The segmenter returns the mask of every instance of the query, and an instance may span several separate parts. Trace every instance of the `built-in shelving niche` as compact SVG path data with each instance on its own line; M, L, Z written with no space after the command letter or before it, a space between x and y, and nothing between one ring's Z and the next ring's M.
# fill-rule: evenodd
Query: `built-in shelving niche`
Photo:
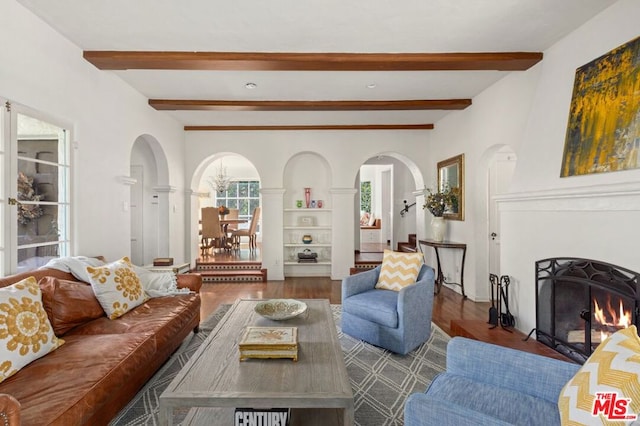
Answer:
M284 185L285 189L283 211L283 248L284 270L285 276L330 276L332 259L332 205L329 191L331 187L331 172L328 162L322 157L313 153L300 153L289 160L284 171ZM317 263L298 263L298 253L307 250L317 254ZM309 199L315 201L315 207L306 207L305 188L311 188ZM310 235L313 240L309 243L303 242L304 235Z

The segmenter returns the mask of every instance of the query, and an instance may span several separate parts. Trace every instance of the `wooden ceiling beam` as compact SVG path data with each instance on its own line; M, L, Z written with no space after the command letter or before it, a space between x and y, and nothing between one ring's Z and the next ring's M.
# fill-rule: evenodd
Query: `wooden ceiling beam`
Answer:
M161 99L149 99L149 104L157 110L199 110L203 111L220 110L247 111L327 111L372 110L463 110L472 104L471 99L414 100L393 100L359 101L352 100L344 101L260 101L251 100L247 101L223 100L183 100Z
M376 125L223 125L217 126L213 125L201 126L184 126L184 131L259 131L282 130L290 131L313 130L432 130L435 126L432 124L380 124Z
M195 52L173 51L84 51L83 57L101 70L122 70L135 69L158 70L236 70L259 71L425 71L476 70L520 71L528 69L543 59L543 54L539 52L487 52L465 53L281 53L259 52Z

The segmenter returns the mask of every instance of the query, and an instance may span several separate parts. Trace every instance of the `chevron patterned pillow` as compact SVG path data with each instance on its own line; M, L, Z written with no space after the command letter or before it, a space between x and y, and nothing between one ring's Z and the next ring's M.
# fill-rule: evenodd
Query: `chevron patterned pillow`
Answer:
M389 250L385 250L384 252L382 265L378 281L375 287L379 289L398 291L411 284L415 283L423 262L423 257L421 253L414 253L396 252Z
M636 419L640 409L640 342L635 325L631 327L617 331L600 344L572 379L565 385L560 394L558 403L562 425L614 424L609 421L619 421L623 424Z

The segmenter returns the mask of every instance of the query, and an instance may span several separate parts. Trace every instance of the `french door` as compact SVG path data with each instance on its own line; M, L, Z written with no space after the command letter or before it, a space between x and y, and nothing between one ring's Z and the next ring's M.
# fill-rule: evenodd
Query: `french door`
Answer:
M71 206L70 201L70 132L67 126L28 108L3 100L2 126L0 151L3 182L0 195L2 222L2 233L0 237L0 251L2 275L26 271L38 268L54 257L70 255Z

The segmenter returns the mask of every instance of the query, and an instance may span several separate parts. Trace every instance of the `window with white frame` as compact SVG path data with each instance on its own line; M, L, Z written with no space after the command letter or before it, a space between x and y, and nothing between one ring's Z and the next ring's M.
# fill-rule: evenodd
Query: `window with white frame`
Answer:
M260 198L260 182L257 180L238 180L236 181L231 181L226 191L221 193L219 192L216 193L216 206L225 206L230 209L238 209L239 213L238 218L245 219L250 222L252 214L255 208L259 206Z

